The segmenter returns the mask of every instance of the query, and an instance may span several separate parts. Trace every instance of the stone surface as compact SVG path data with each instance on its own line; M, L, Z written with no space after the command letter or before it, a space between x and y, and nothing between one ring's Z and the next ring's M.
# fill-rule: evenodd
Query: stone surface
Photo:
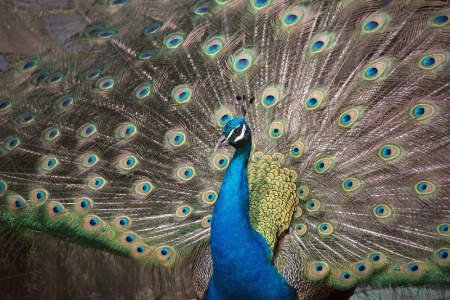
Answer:
M75 4L75 0L2 0L7 3L12 5L18 8L27 10L31 12L45 11L54 10L69 9L73 8Z
M0 72L4 72L8 69L9 65L8 61L7 61L3 55L0 55Z
M16 53L26 55L31 55L44 48L41 39L23 25L23 24L18 17L16 12L0 8L0 54L7 54Z
M75 13L70 13L65 14L54 14L50 15L45 26L45 30L48 35L59 43L62 44L70 38L73 34L81 32L87 25L87 23L83 17Z

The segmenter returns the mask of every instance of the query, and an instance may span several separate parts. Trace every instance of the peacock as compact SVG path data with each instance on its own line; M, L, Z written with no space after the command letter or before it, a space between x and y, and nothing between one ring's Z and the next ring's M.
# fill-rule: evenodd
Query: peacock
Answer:
M147 284L164 292L144 296L133 290L124 299L347 299L357 290L409 289L417 294L431 287L440 292L423 296L429 298L450 297L450 5L445 1L399 0L394 1L322 0L228 0L200 1L100 0L75 2L86 25L62 44L33 55L19 58L0 78L0 222L3 248L18 250L1 258L13 262L20 253L16 243L55 245L58 253L77 266L121 260L123 277L149 272L155 275ZM119 270L99 271L106 278ZM106 282L101 282L92 289L107 289ZM86 273L87 279L101 275ZM123 294L105 297L122 299ZM182 291L168 291L175 285Z

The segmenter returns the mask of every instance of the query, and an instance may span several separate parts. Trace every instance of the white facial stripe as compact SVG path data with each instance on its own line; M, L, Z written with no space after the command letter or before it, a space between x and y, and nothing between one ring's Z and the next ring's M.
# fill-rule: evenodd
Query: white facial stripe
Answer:
M227 142L233 133L235 129L233 129L227 137Z
M246 129L246 127L244 123L242 130L242 131L239 137L236 138L234 142L236 142L242 139L243 139Z

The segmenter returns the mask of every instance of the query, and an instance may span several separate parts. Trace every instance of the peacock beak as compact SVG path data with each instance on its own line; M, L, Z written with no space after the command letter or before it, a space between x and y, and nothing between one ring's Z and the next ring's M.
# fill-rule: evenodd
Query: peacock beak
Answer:
M224 135L222 135L219 139L217 143L216 142L215 150L213 151L217 151L218 148L224 145L228 144L228 138Z

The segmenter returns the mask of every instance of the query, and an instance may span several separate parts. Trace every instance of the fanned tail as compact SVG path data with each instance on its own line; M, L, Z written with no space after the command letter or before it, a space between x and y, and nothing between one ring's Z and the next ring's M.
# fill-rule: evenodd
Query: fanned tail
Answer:
M159 272L164 268L183 277L195 263L194 285L199 296L205 292L211 271L208 243L212 212L231 153L227 148L214 153L215 142L226 122L245 113L252 132L253 146L249 170L251 223L267 239L280 273L297 289L300 298L329 297L333 289L350 290L355 287L381 287L430 284L448 290L449 276L450 179L449 175L450 54L449 5L439 1L215 1L204 2L112 1L78 5L88 27L73 36L63 47L21 60L1 78L0 105L0 195L4 204L0 216L2 226L25 238L38 231L49 236L131 258ZM388 295L364 290L365 296ZM169 280L164 271L155 281ZM238 101L236 95L246 95Z

